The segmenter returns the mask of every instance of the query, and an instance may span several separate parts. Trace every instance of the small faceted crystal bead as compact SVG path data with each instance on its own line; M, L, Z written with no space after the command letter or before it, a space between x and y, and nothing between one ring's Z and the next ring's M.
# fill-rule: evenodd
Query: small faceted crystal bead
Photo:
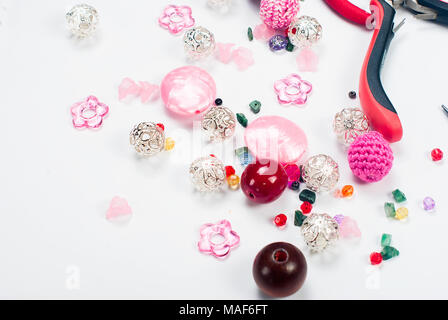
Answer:
M392 203L386 202L384 205L384 210L387 217L391 217L391 218L395 217L396 213L395 209L395 205Z
M173 149L175 145L175 141L172 138L168 137L167 139L166 137L165 144L165 150L169 151Z
M299 181L295 181L293 182L289 182L288 185L290 189L295 191L299 190L300 186L300 182Z
M306 201L304 202L303 202L301 206L300 207L300 208L304 214L307 214L311 212L312 208L312 204Z
M399 255L399 251L393 247L389 246L385 246L381 252L381 253L383 260L388 260Z
M235 169L231 166L226 166L225 169L226 173L226 177L228 177L235 174Z
M278 227L282 227L286 225L287 220L287 216L284 214L278 214L274 219L274 224Z
M253 162L254 159L252 155L248 149L248 147L242 147L235 150L235 154L238 158L240 162L241 166L245 167L249 164Z
M441 149L437 148L436 148L432 150L431 153L432 160L436 162L442 160L443 158L443 153Z
M303 222L303 221L308 217L304 215L303 214L300 210L296 210L295 212L294 221L294 225L300 227L302 226Z
M237 120L242 126L246 128L248 124L248 121L246 117L243 113L237 113L236 116L237 116Z
M380 264L383 260L381 253L375 252L374 252L370 254L370 261L372 265L376 265Z
M354 190L353 186L349 185L344 186L341 190L341 193L342 197L351 197L353 195L354 191Z
M314 204L316 199L316 193L308 189L305 189L300 192L299 197L300 200L306 202L304 201L311 203L309 204Z
M249 41L253 41L254 37L252 28L250 27L249 26L247 33Z
M249 104L250 108L251 109L253 113L258 114L260 112L261 106L261 102L257 101L259 100L255 100L253 101Z
M435 206L435 202L433 198L429 197L425 197L423 201L423 207L425 211L430 211L434 210Z
M408 216L408 209L404 207L401 207L397 209L395 213L395 218L399 220L403 220L407 218Z
M381 240L381 246L383 247L390 246L392 238L392 235L388 234L383 234Z
M397 203L399 203L403 202L407 200L405 194L398 189L397 189L392 192L394 198Z
M229 188L233 190L237 190L239 188L240 182L240 177L234 174L227 177L227 181Z

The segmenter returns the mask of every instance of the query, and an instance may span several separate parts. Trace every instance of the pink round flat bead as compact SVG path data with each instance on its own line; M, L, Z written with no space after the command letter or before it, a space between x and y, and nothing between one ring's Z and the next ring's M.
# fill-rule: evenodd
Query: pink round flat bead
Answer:
M186 66L174 70L168 73L162 81L160 90L162 99L167 109L175 114L186 117L190 117L201 113L207 110L213 103L216 97L216 85L214 79L203 69L193 66Z
M258 159L268 159L276 161L283 164L299 162L307 152L308 144L306 135L302 129L293 122L285 118L278 116L262 116L249 124L245 131L245 143L253 155Z

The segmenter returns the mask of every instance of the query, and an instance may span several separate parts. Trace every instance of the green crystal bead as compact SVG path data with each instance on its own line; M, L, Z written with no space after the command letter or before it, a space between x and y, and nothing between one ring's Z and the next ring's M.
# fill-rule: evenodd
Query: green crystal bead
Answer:
M405 201L407 200L405 194L398 189L397 189L392 192L394 198L396 202L400 203Z
M254 38L252 29L253 28L249 27L247 33L249 41L253 41Z
M393 203L386 202L384 205L384 210L386 214L387 217L395 217L395 207Z
M302 226L302 225L304 221L307 217L304 215L303 214L300 210L296 210L295 212L294 221L294 225L299 227Z
M249 104L250 108L252 111L252 112L256 114L260 112L261 106L261 102L257 101L259 100L255 100L253 101Z
M236 116L237 116L237 120L243 127L247 127L248 121L246 117L243 113L237 113Z
M294 45L290 42L289 41L286 47L286 51L290 52L294 51Z
M399 251L393 247L389 246L385 246L381 252L381 254L383 258L383 260L388 260L399 255Z
M308 189L305 189L301 191L299 195L299 199L304 202L308 202L312 204L314 204L316 199L316 193Z
M383 234L381 240L381 246L383 247L390 246L392 238L392 235L388 234Z

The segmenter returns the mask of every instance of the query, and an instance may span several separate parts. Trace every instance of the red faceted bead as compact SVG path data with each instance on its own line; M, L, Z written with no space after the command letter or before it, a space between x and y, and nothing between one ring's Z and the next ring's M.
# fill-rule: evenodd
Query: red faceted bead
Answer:
M274 218L274 222L277 227L282 227L286 225L287 220L287 216L284 214L279 214Z
M311 212L312 208L312 204L309 202L305 201L305 203L304 201L300 207L301 210L303 214L307 214Z
M161 123L157 123L158 128L159 126L164 132L165 128L164 125Z
M381 254L382 253L374 252L370 254L370 261L372 265L377 265L381 263L383 259L383 258Z
M274 201L280 197L287 185L288 181L288 177L284 169L276 161L263 160L259 160L256 162L248 165L244 171L241 178L241 188L245 195L252 201L258 203L268 203Z
M231 166L226 166L225 169L226 173L226 177L228 177L235 174L235 169Z
M442 160L443 156L443 151L438 148L436 148L431 151L431 156L433 161L438 161Z

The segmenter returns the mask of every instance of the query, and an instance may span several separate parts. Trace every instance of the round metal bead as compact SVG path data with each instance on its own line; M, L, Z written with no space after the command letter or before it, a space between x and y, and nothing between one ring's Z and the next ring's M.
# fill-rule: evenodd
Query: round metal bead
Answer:
M85 4L80 4L73 7L66 15L67 25L71 32L76 36L80 38L90 37L95 31L99 20L97 10L93 7L89 5Z
M308 159L306 163L302 166L302 178L306 184L308 188L316 192L325 191L329 191L333 189L336 185L339 179L339 172L338 165L332 158L328 156L323 154L319 154Z
M333 219L330 215L326 214L319 214L313 213L308 216L304 221L301 228L302 233L305 241L307 245L311 250L316 252L320 252L327 248L339 239L339 226L335 219Z
M347 146L351 144L355 141L357 137L369 131L369 122L367 116L358 108L345 108L340 112L336 114L334 120L333 125L334 131L339 141L343 144Z
M218 190L225 183L226 177L225 167L221 161L215 157L211 156L206 156L198 159L193 162L190 167L190 175L193 183L198 190L204 192L209 192Z
M310 47L321 39L322 35L322 27L319 22L315 18L307 16L300 16L292 21L288 30L288 37L290 41L294 46L299 47Z
M137 153L146 156L151 156L156 154L164 150L165 144L165 136L164 131L161 127L154 123L150 122L142 122L135 126L132 130L130 134L130 143L135 149Z
M202 120L201 126L203 130L207 133L211 141L221 141L230 137L234 135L236 124L236 118L233 112L229 109L225 107L219 106L214 106L209 109L204 116Z
M210 55L214 52L216 44L215 43L215 39L213 33L203 27L199 26L198 27L194 27L186 31L183 38L184 42L184 46L186 54L192 59L197 59L204 58Z

